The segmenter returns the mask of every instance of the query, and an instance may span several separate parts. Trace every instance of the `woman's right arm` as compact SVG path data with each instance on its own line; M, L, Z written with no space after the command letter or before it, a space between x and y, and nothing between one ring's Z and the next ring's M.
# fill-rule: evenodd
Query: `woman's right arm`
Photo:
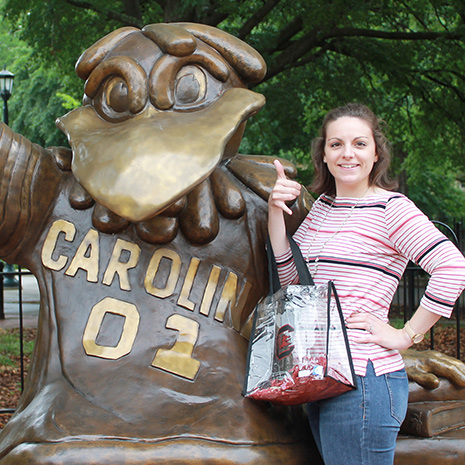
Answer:
M289 242L287 238L284 214L292 215L292 211L286 204L286 202L294 200L300 195L301 190L301 186L298 182L290 180L286 177L284 169L281 163L276 159L274 163L277 173L277 179L269 198L268 205L268 229L270 239L275 256L281 255L289 249Z

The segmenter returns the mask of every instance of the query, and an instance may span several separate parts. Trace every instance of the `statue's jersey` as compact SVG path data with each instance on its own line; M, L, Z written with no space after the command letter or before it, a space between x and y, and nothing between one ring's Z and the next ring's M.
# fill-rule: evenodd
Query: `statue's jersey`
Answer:
M202 246L191 245L180 233L168 244L155 245L142 241L131 227L117 234L106 234L93 227L92 209L75 210L69 203L69 190L75 181L71 172L61 170L50 153L7 131L4 126L1 142L13 138L20 148L14 158L4 158L2 190L8 190L0 231L2 257L27 266L37 277L41 294L41 310L35 351L26 389L15 414L0 436L0 464L21 463L52 463L50 457L62 456L66 464L87 463L85 457L92 456L90 463L110 463L102 457L116 448L119 452L112 464L197 463L282 463L306 463L305 447L284 418L284 413L243 398L241 394L246 365L247 340L241 335L249 326L251 313L257 300L265 293L266 276L263 243L266 215L266 202L244 187L243 194L248 207L245 215L235 220L220 219L219 233L212 243Z

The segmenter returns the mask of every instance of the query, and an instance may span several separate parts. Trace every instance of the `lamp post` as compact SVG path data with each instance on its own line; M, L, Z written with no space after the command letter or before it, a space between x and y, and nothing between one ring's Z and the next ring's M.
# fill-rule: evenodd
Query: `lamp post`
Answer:
M11 95L13 86L14 74L10 72L4 67L0 72L0 93L4 103L3 110L3 120L5 124L9 125L8 114L8 109L7 102Z
M8 107L7 102L11 95L13 86L14 74L9 71L4 67L0 72L0 94L2 98L4 103L3 108L3 120L5 124L9 125L8 111ZM8 276L4 276L4 280L3 285L9 288L18 288L19 284L17 279L12 275ZM5 264L4 271L9 272L14 272L13 266L9 264Z

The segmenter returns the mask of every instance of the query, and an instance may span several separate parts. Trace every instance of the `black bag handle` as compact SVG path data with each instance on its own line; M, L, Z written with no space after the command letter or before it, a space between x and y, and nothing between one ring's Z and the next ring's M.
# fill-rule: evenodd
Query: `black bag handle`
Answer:
M300 249L295 241L290 234L287 234L291 249L292 254L299 278L299 283L303 285L314 285L314 283ZM269 272L269 295L272 295L279 290L281 286L277 269L277 265L274 254L272 249L271 242L268 235L267 240L268 274Z
M348 356L351 373L352 381L352 385L354 389L358 389L358 385L354 367L350 349L350 346L341 305L337 291L335 285L333 281L328 281L328 290L327 313L327 319L328 323L327 327L326 348L326 353L329 354L329 344L330 338L329 334L331 323L331 297L334 296L334 298L343 335L344 342ZM327 368L325 374L327 374Z

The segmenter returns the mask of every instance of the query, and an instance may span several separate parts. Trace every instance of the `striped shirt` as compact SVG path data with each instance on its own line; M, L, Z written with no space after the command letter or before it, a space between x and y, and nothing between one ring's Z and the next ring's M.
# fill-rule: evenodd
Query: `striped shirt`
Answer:
M450 317L455 302L465 287L465 257L428 219L409 199L400 193L387 192L360 199L341 197L334 199L325 195L320 196L294 235L317 285L324 285L330 280L335 282L345 318L357 311L369 312L388 323L388 313L394 295L409 260L419 265L431 276L421 303L424 308L441 316ZM357 343L355 339L359 329L347 329L350 346L356 374L365 376L368 359L372 361L377 375L392 372L403 368L404 364L398 351L385 348L373 343ZM285 285L298 282L298 277L290 250L276 257L281 284Z

